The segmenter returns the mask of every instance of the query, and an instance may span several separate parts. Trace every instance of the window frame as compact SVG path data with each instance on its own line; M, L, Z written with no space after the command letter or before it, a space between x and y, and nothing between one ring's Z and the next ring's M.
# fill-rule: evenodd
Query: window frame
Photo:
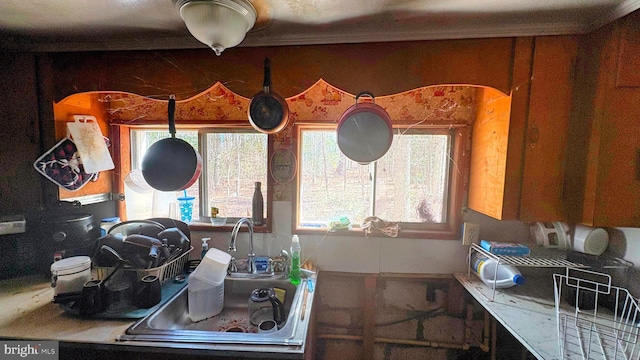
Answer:
M119 193L124 194L124 174L128 174L132 168L131 137L129 133L133 130L139 130L168 131L165 124L136 120L125 124L119 123L112 123L111 125L114 143L120 150L114 158L116 165L120 170L113 180ZM260 133L250 125L244 122L232 121L222 121L214 124L195 121L192 123L184 124L176 124L176 131L191 130L198 130L198 152L203 155L203 138L207 132L224 131L244 131ZM189 224L190 229L198 231L229 232L239 218L228 218L225 226L212 226L203 215L209 213L208 205L200 203L200 219ZM262 189L266 190L265 203L266 216L264 225L254 227L254 232L258 233L271 232L272 227L273 201L273 191L274 181L268 173L267 184ZM267 133L267 154L266 165L268 171L269 161L274 150L274 136ZM200 184L199 195L202 200L203 194L203 186L205 186L204 168L199 179ZM125 201L119 201L117 206L119 215L126 213ZM203 163L207 160L203 157Z
M198 132L199 146L198 150L202 157L203 165L203 169L200 181L199 195L202 200L206 195L206 190L208 187L207 177L205 176L204 165L207 161L205 147L206 134L223 132L228 133L250 133L261 134L267 136L267 158L265 163L267 172L267 182L263 188L263 197L266 192L265 203L265 225L270 231L271 227L272 209L271 203L272 195L272 179L269 172L269 160L273 151L273 136L256 131L253 127L241 126L228 126L222 127L216 126L200 128ZM209 214L210 210L207 204L201 203L201 209L200 222L209 222L209 217L202 214ZM241 217L227 217L227 223L225 227L233 226Z
M447 202L447 222L434 224L427 224L400 222L400 229L399 238L417 238L447 240L458 240L462 219L463 202L468 188L470 149L470 126L458 124L426 125L403 121L394 121L393 125L395 137L398 132L407 131L411 129L433 129L437 132L448 131L451 135L451 153L454 160L449 168L450 187L448 187ZM292 232L297 234L308 235L355 236L363 236L363 231L359 228L354 228L350 231L332 232L325 228L318 229L298 226L300 214L300 206L298 202L300 188L301 176L296 176L295 185L292 195ZM297 159L301 159L301 135L303 130L336 130L338 123L334 122L306 121L308 122L296 122L293 129L293 137L297 145L295 150ZM297 162L297 173L299 174L301 161ZM383 237L384 235L373 233L372 236Z

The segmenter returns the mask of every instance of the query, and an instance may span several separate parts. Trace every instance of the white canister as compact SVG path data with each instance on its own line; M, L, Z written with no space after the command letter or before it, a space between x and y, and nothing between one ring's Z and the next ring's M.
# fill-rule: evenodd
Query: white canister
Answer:
M607 248L609 241L608 233L603 228L594 228L580 224L576 224L573 239L573 249L580 252L597 256L602 254Z
M87 256L74 256L57 261L52 264L51 267L52 280L51 285L54 289L54 296L60 294L82 291L84 284L91 280L91 259Z

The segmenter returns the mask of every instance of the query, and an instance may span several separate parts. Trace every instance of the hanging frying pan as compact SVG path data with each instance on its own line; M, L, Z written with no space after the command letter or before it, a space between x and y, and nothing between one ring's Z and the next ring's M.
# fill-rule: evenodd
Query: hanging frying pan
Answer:
M286 101L278 94L270 90L271 82L270 59L265 57L264 64L264 75L263 90L253 96L250 102L248 110L248 117L251 124L257 131L268 134L273 134L279 132L287 125L289 116L289 110Z
M361 92L356 97L356 104L348 108L341 116L337 129L337 140L338 146L341 151L346 157L363 165L365 165L382 157L389 149L393 140L393 132L391 119L386 111L381 107L373 102L364 102L358 103L358 99L363 96L368 96L375 100L373 94L366 92Z
M170 138L161 139L149 147L144 156L141 169L145 180L152 188L162 191L177 191L186 189L195 183L200 175L202 168L202 159L200 155L190 144L183 140L175 137L175 122L174 118L175 106L175 98L172 94L168 103L168 111Z

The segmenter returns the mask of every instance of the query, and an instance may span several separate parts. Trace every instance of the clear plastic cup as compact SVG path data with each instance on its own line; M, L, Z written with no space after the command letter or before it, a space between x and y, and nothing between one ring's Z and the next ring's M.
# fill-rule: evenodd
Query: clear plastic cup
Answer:
M191 222L192 219L193 209L195 197L179 197L178 200L179 209L180 213L180 219L185 222Z

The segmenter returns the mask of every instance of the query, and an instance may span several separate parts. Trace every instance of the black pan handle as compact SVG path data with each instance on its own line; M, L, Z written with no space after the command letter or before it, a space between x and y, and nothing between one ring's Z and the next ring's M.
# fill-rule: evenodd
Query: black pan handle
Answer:
M176 129L175 124L175 95L171 94L168 103L168 112L169 130L172 138L175 138Z
M269 94L270 90L271 82L271 71L270 60L267 56L264 61L264 76L263 87L263 91L265 94Z

